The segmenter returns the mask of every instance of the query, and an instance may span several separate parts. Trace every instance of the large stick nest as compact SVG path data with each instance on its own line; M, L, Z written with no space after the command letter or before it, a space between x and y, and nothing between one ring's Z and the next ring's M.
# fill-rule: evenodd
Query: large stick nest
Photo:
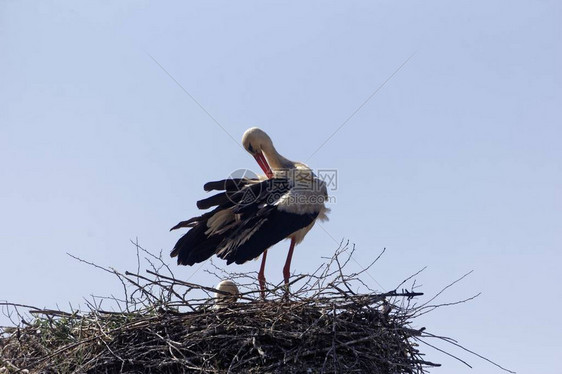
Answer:
M223 373L312 373L335 372L358 373L424 373L429 367L438 365L425 360L417 344L423 337L435 337L420 329L411 328L413 318L432 309L435 305L415 304L415 298L423 294L415 292L415 281L409 289L399 289L408 279L391 292L379 293L372 291L360 280L361 272L346 275L344 270L354 252L345 246L313 274L292 276L290 293L282 286L269 285L266 301L261 300L253 274L228 273L216 268L217 278L234 280L242 290L239 301L215 306L215 289L177 280L159 256L147 257L150 267L146 276L140 274L140 264L137 273L120 273L113 269L101 268L116 275L123 284L125 296L121 299L110 298L121 310L108 312L100 307L105 298L95 297L87 312L63 312L7 303L22 320L17 327L4 328L0 338L0 373L28 370L45 373L173 373L196 372ZM27 307L31 316L28 321L18 310ZM359 294L356 289L368 289Z

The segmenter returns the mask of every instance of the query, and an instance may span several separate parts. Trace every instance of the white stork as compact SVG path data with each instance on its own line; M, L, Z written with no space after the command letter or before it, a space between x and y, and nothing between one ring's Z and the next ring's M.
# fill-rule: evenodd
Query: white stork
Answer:
M177 257L178 265L192 265L206 260L214 254L230 263L241 264L264 253L258 277L261 292L263 297L265 288L265 278L264 274L267 249L285 238L291 239L288 255L283 270L285 285L289 283L291 261L295 245L302 241L317 219L326 220L328 211L324 203L327 198L327 191L325 183L316 177L310 168L305 164L288 160L277 152L269 136L258 127L247 129L242 138L243 147L254 157L267 176L255 178L234 178L206 183L203 188L207 191L216 190L225 191L196 203L199 209L215 208L208 212L177 224L171 230L183 227L191 227L189 231L179 239L171 253L171 257Z

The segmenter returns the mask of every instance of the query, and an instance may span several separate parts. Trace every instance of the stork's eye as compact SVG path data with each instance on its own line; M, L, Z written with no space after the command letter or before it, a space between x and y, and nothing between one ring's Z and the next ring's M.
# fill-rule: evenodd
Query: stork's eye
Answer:
M248 146L248 148L249 152L254 153L254 150L251 144L251 142Z

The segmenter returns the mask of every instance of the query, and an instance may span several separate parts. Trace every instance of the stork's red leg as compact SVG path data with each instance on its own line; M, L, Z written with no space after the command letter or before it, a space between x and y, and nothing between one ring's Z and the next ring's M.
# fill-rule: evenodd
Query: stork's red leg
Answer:
M259 282L261 295L262 299L265 299L265 275L264 275L267 252L267 248L263 253L262 257L262 261L258 275L258 280Z
M295 245L295 239L291 237L291 242L288 254L285 265L284 264L283 272L285 284L288 287L290 275L290 266L294 249Z

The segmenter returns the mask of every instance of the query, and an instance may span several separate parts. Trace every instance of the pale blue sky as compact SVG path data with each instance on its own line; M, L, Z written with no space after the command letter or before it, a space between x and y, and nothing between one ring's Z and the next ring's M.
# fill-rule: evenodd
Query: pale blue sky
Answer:
M347 238L357 245L356 261L367 264L386 246L387 252L370 273L386 290L427 264L428 269L418 278L428 296L471 269L475 273L438 300L448 303L482 291L482 296L469 304L435 311L416 322L434 333L455 337L459 342L520 373L559 373L562 331L557 313L562 307L561 275L562 213L561 127L562 3L555 1L314 1L308 2L252 1L162 2L128 1L119 2L21 1L2 0L0 8L0 299L46 307L79 303L90 294L120 294L121 285L111 277L70 259L65 252L117 269L136 269L136 254L128 240L138 237L143 247L168 252L181 233L167 231L172 225L197 213L194 201L206 196L201 186L242 167L257 170L257 164L148 57L158 60L237 141L247 127L258 126L269 132L281 154L316 168L338 169L339 184L329 223L313 230L295 252L293 270L309 272L337 247L333 239ZM427 347L429 359L446 365L434 373L498 373L497 368L455 350L475 366L473 371ZM271 250L266 275L270 281L279 281L288 243L282 242ZM411 60L311 159L310 155L413 53ZM197 268L176 268L177 277L189 278ZM233 270L256 271L260 263L251 262ZM200 270L191 280L203 283L212 281Z

